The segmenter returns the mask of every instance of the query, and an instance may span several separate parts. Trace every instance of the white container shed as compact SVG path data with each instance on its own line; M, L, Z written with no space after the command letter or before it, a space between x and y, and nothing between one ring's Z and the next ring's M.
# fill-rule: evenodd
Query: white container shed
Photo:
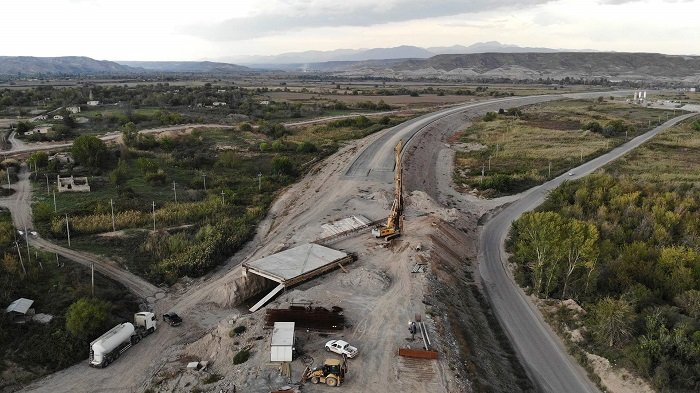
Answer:
M271 341L271 362L291 362L293 359L293 353L295 341L294 335L295 323L293 322L275 322L274 325Z

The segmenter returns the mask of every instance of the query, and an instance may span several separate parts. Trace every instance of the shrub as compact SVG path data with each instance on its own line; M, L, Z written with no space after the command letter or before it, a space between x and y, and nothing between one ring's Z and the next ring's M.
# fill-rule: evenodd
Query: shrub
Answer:
M253 129L252 125L249 123L245 122L245 123L240 124L239 129L241 131L252 131Z
M108 321L111 305L104 301L93 298L82 298L71 305L66 313L66 328L73 336L91 338L100 332Z
M248 360L250 356L250 352L246 349L244 349L240 351L233 357L233 364L236 365L244 363Z
M162 185L166 183L167 177L164 171L160 169L158 169L158 171L154 173L147 173L144 177L145 181L151 184L158 185Z
M312 153L317 151L318 149L313 143L306 141L303 142L297 145L297 152L304 153Z
M216 374L211 374L205 378L203 380L203 384L209 384L217 382L222 379L223 379L223 376L220 375L215 373Z
M483 121L488 122L493 121L497 119L497 114L494 112L488 112L484 115L483 120Z

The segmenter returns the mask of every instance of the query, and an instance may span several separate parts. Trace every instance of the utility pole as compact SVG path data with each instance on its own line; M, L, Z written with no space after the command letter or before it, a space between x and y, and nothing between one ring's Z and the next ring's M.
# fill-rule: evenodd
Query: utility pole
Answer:
M225 194L223 190L221 191L222 205L226 204L225 203L224 194L225 196Z
M176 185L175 181L173 181L173 185L174 197L176 204L177 202L177 196L176 189Z
M258 178L259 187L259 191L261 191L261 180L262 174L260 173L259 172L257 176Z
M115 226L115 220L113 204L113 200L111 198L110 201L111 210L112 218L112 222L113 232L116 231Z
M582 163L583 159L583 149L580 149L580 160Z
M28 263L31 263L30 249L29 247L28 236L28 232L25 223L24 229L25 233L25 241L27 249L28 255Z
M551 178L551 160L548 164L548 178Z
M8 188L11 188L11 184L9 171L9 167L7 168L6 169L7 176Z
M153 230L155 233L156 229L155 212L155 203L153 200L152 205L153 225Z
M94 274L95 271L94 266L94 262L92 262L91 265L91 286L92 294L93 298L95 294L94 283L95 285Z
M51 194L50 193L50 189L49 184L48 174L45 173L47 188L47 195Z
M628 130L625 130L625 139L628 140Z
M485 167L482 163L482 167L480 183L481 185L483 182L485 171Z
M15 241L16 246L21 265L25 276L27 274L25 266L24 266L22 257L19 246L17 241Z
M491 170L491 160L492 156L490 155L488 158L488 169L490 173Z
M53 198L54 206L54 210L55 214L57 212L56 195L55 191L53 191Z
M66 227L67 231L68 245L70 248L70 232L69 227L68 216L67 214L65 215L66 221Z
M206 174L202 174L203 178L203 186L205 193L207 189L206 186Z

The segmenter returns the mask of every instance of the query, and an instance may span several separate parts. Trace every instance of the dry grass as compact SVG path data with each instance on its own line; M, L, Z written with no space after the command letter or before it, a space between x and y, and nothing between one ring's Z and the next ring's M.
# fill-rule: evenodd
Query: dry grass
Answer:
M638 181L654 183L700 183L700 131L696 131L692 126L694 119L682 123L666 131L633 152L627 155L605 169L605 171L615 175L628 176Z
M667 111L654 109L613 101L600 102L587 100L566 100L533 105L522 109L524 115L520 118L500 116L494 121L479 121L467 129L461 136L461 142L482 144L488 146L484 150L457 153L455 163L455 183L464 190L477 189L482 196L496 196L519 192L543 182L609 150L656 125L659 120L665 120ZM623 134L606 136L600 133L582 130L590 122L596 121L603 127L614 120L622 120L630 128L627 137ZM483 182L481 178L482 167L485 173ZM551 176L548 170L551 162Z

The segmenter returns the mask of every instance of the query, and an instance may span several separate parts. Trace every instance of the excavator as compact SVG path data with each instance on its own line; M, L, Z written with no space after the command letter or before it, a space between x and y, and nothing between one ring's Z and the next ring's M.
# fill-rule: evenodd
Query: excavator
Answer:
M402 211L403 207L402 192L402 176L401 159L402 141L401 139L395 147L395 174L394 179L395 191L394 198L390 213L387 219L386 225L382 225L375 227L372 231L373 236L377 238L385 238L387 241L399 236L402 225Z
M342 361L337 359L330 358L326 359L323 365L312 370L308 366L302 374L302 383L309 380L314 384L322 383L332 387L340 386L344 380L345 375L348 371L347 361L346 361L345 356Z

